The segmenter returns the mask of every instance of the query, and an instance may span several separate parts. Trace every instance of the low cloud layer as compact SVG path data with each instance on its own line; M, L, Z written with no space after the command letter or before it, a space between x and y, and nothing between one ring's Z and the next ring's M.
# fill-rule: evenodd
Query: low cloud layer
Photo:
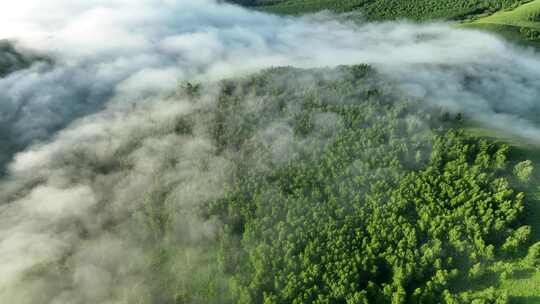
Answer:
M53 67L42 64L0 79L0 139L3 145L11 146L0 159L7 161L15 150L20 150L36 140L44 140L76 118L99 110L112 99L122 102L140 100L172 88L180 81L217 79L254 71L264 67L290 65L301 67L335 66L341 64L368 63L377 65L401 82L412 82L428 93L428 98L484 112L495 110L495 105L509 103L530 106L530 99L538 89L539 60L527 51L514 49L492 35L454 29L445 24L417 25L402 22L356 25L333 21L331 16L324 14L302 18L284 18L252 12L235 6L219 4L209 0L188 1L184 0L146 0L135 3L122 0L73 2L61 0L46 1L27 1L23 4L10 4L0 15L0 38L14 38L22 49L31 49L48 55L56 61ZM469 73L491 83L481 83L476 87L465 87ZM439 65L450 65L453 70L445 70ZM475 98L462 98L469 93L474 94ZM414 66L410 64L426 64L432 66Z
M147 254L158 250L165 242L179 247L179 251L201 249L190 245L213 239L218 226L212 218L204 220L196 215L196 209L204 202L220 197L229 163L215 154L215 149L205 136L178 136L174 132L176 118L192 114L198 108L185 99L158 100L128 112L108 111L88 117L69 129L60 133L52 143L36 147L18 155L11 167L11 179L0 186L0 197L4 203L0 207L0 257L3 261L0 268L0 299L14 303L114 303L120 301L147 303L152 296L147 287L151 285L152 262ZM162 216L171 215L172 235L163 235L158 224ZM200 264L196 255L183 261L188 268ZM57 269L58 265L64 265L65 269Z
M540 59L531 51L516 48L489 34L454 29L446 24L417 25L404 22L357 24L332 21L332 15L322 14L300 18L285 18L258 13L208 0L123 0L103 1L29 0L12 4L0 12L0 39L12 38L22 53L26 49L51 57L55 64L39 63L0 79L0 168L9 162L7 176L0 185L0 298L12 303L36 303L37 299L47 299L51 303L132 303L148 294L144 270L149 265L144 253L149 235L138 235L138 214L155 212L145 209L155 201L164 209L179 215L172 224L176 232L174 236L159 236L160 240L193 250L185 255L188 261L202 257L190 244L211 241L219 224L212 219L200 219L192 211L203 202L220 197L228 177L229 159L217 156L210 140L195 129L195 136L173 135L175 119L213 106L212 92L208 93L203 104L193 105L185 97L165 98L180 83L186 81L213 81L224 77L237 76L272 66L320 67L347 64L370 63L399 86L406 95L423 99L431 104L462 112L486 125L519 135L540 145L540 127L534 122L540 110ZM280 143L272 151L287 158L288 130L278 125L261 133L280 134ZM69 265L69 270L51 271L49 265ZM189 272L189 266L177 265L179 272Z

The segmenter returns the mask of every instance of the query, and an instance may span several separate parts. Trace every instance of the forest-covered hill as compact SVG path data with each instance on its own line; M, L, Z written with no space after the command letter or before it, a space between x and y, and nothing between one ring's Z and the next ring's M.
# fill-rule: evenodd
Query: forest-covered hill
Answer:
M409 19L419 21L437 20L462 22L464 27L486 30L498 33L514 41L531 45L540 45L540 23L538 17L540 13L540 0L488 0L484 1L468 0L422 0L418 1L400 0L353 0L349 1L317 0L231 0L238 4L273 13L294 15L317 12L323 10L327 10L338 13L358 12L360 18L370 21L380 21L402 19Z
M215 143L224 151L240 152L241 157L234 160L234 177L225 198L210 204L207 216L218 216L225 224L217 254L223 285L209 293L229 295L216 301L244 303L540 303L540 206L537 188L539 177L533 168L539 165L534 147L515 145L484 130L478 135L464 116L439 108L425 108L419 100L410 99L397 91L368 66L355 66L329 70L274 69L240 80L226 81L210 129ZM488 23L495 27L483 26L514 39L535 41L539 1L495 0L482 1L408 0L359 0L343 1L323 0L243 1L234 2L264 11L282 14L300 14L328 10L339 13L358 12L365 21L408 19L420 21L439 20L467 22L466 26L477 27ZM189 291L182 294L181 301L197 301ZM259 105L257 112L246 111L254 98ZM171 263L168 255L163 264Z
M345 13L356 12L360 19L370 21L384 21L402 19L409 19L419 21L449 21L458 22L457 27L486 30L497 33L514 42L527 45L540 46L540 18L540 1L499 0L480 1L464 0L451 1L441 0L402 1L398 0L360 0L344 1L322 0L288 0L260 1L254 0L252 1L237 1L244 5L260 10L273 13L298 15L326 10L338 13ZM469 303L474 301L470 298L452 299L451 295L443 299L442 294L448 294L447 282L454 280L463 282L467 281L464 275L450 275L442 279L444 287L434 288L438 298L423 298L417 294L423 292L423 288L413 290L409 282L418 282L414 274L418 266L409 266L412 278L406 279L398 278L397 282L405 282L406 287L402 288L394 281L395 286L381 288L386 290L379 293L373 292L376 288L366 285L358 299L347 299L351 303L373 303L377 302L384 303L425 303L455 303ZM520 279L512 278L507 275L508 269L523 267L527 262L517 261L506 261L505 266L488 266L489 271L502 273L503 280L497 279L497 275L487 275L482 271L481 279L477 278L477 282L465 283L461 286L475 286L479 284L485 286L499 286L494 289L514 296L509 301L513 303L540 303L540 272L534 270ZM261 289L253 288L253 281L249 281L251 285L243 290L247 295L256 297L260 300L266 296L271 297L278 303L290 303L295 289L290 290L290 285L279 281L260 283L264 286L275 286L269 290L262 286L262 294ZM335 268L321 268L317 265L300 277L305 283L307 279L312 284L307 291L300 287L302 295L295 299L297 303L314 300L321 292L320 286L310 280L320 281L322 279L312 279L318 273L323 273L326 277L327 282L335 282L337 278L347 278L345 274L334 274L337 276L329 280L327 270ZM526 224L533 226L532 231L540 231L540 206L536 200L538 196L536 184L526 188L533 199L529 201L528 206L523 214ZM288 246L287 241L282 241L275 248L271 246L265 249L277 256L270 255L269 259L276 259L284 263L280 257L288 255L283 248ZM513 146L514 150L521 151L533 160L530 164L540 165L540 163L534 156L538 150L527 145L523 146L518 144ZM290 274L280 268L285 264L278 264L282 266L266 266L267 268L259 267L259 274L277 272L288 280L292 278ZM398 220L400 211L393 210L384 216L391 218L396 217L390 223L399 223L397 230L403 227L404 220ZM325 226L324 222L312 225L307 228L299 228L304 234L309 235L311 230L320 231ZM409 198L415 201L423 200L425 193L418 192ZM347 244L354 241L353 232L349 231L349 235L345 234L346 240L339 240ZM500 294L486 301L503 302L507 300ZM349 250L352 255L359 252L372 252L364 247ZM480 134L486 135L493 140L497 138L490 130L483 130ZM347 282L366 282L368 275L364 277L356 277ZM296 260L291 266L314 264L311 262ZM407 212L418 214L417 207L407 206ZM344 264L354 259L351 255L339 260ZM406 183L414 183L421 179L417 174ZM401 299L392 291L398 290L407 295ZM310 249L320 253L318 245L310 243ZM303 214L310 214L310 210L316 207L309 207L299 212ZM395 249L390 245L384 245L380 246L395 253ZM458 137L475 132L470 127ZM333 239L337 232L327 232L327 238ZM460 191L453 193L443 200L453 199ZM308 259L314 255L308 252L307 258L303 255L297 259ZM269 258L260 252L253 261L259 258ZM356 267L350 273L358 276L360 272ZM447 245L453 241L447 238L440 243ZM436 180L436 176L441 175L438 171L435 176L429 177L425 180ZM339 245L333 244L322 252L331 250ZM404 202L403 197L394 198L394 202ZM534 240L539 241L538 232L532 234ZM268 228L254 219L256 227L262 226ZM477 139L469 139L471 143L480 144ZM266 232L261 234L256 234L256 239L267 232L264 228L259 228ZM512 143L508 138L504 138L501 142ZM381 236L385 239L389 233L385 231ZM438 283L429 282L429 289ZM312 216L311 221L316 222L320 219ZM462 223L455 223L455 227L463 227ZM318 215L327 214L328 210L318 213ZM404 240L407 236L401 235L398 239ZM326 182L337 183L326 180L321 184L325 186ZM317 195L321 195L325 190L319 190ZM338 202L340 196L336 195L334 199ZM366 246L366 241L364 237L362 246ZM388 187L394 189L399 186L394 185ZM475 189L486 189L483 185ZM342 257L346 256L345 252L340 252ZM330 298L329 302L334 303L335 299ZM398 263L401 270L403 261ZM293 251L292 255L297 255L298 251ZM433 201L442 201L440 197ZM458 268L466 268L469 266L459 266ZM344 284L341 290L347 290ZM377 244L381 241L376 236ZM467 154L463 151L456 154ZM393 265L382 269L390 269ZM448 230L445 235L451 235ZM379 202L376 206L384 205ZM368 297L376 294L375 298ZM345 196L346 191L340 193ZM452 273L449 269L446 274ZM410 298L411 293L416 295ZM326 259L334 261L331 257ZM333 291L325 290L331 294ZM386 223L380 225L386 227ZM357 144L352 142L348 145ZM250 218L249 214L244 216ZM392 244L396 245L397 240ZM386 292L385 296L380 295ZM484 303L482 299L479 303ZM419 258L410 258L414 260Z
M170 270L183 262L186 254L168 246L155 249L155 296L167 302L186 303L501 303L519 299L504 285L521 276L533 275L540 264L540 245L536 227L532 229L524 216L535 196L524 193L532 179L536 179L531 161L518 156L505 144L471 135L459 128L467 118L440 108L426 108L421 101L407 98L369 67L364 65L334 69L306 70L287 68L272 69L243 79L224 81L218 99L218 107L203 115L178 117L176 125L166 132L188 137L201 127L196 123L209 114L205 127L220 156L231 157L233 177L224 198L209 202L200 211L202 216L220 219L224 226L217 246L206 249L206 267L193 270L190 284ZM148 203L144 219L154 238L168 237L175 214L175 207L166 205L168 192L158 188ZM196 102L200 86L189 85L185 91Z
M245 0L234 0L232 1L244 5L261 8L268 11L281 13L294 14L298 14L323 10L329 10L337 12L341 12L360 11L367 20L388 20L406 18L417 20L442 19L449 20L463 19L463 18L480 14L515 8L524 3L532 1L530 0L488 0L484 1L468 0L422 0L418 1L398 0L354 0L346 1L324 0L275 0L271 1Z

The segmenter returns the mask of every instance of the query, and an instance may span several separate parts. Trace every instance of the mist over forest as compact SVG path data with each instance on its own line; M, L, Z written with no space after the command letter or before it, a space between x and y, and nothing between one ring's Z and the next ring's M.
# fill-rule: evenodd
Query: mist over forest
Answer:
M385 1L282 0L262 1L170 0L108 1L27 0L0 11L0 303L33 304L145 303L535 303L540 302L540 205L538 168L540 160L540 61L535 34L540 7L536 1Z

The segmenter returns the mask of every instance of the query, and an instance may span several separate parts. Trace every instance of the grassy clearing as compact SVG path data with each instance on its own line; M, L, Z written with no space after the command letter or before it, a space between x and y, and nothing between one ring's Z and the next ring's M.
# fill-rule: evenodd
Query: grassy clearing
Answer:
M489 16L477 19L478 20L471 22L474 24L491 24L512 26L519 27L524 27L536 29L540 29L540 0L536 0L529 3L524 4L511 11L500 11Z
M501 288L507 290L510 296L510 304L536 304L540 303L540 271L536 271L530 270L529 272L525 272L522 274L518 274L515 278L505 281L501 284Z
M522 44L540 47L540 0L534 0L534 1L524 4L512 10L506 11L500 11L490 15L478 18L471 22L467 22L459 25L460 27L465 28L477 29L495 32L512 41Z

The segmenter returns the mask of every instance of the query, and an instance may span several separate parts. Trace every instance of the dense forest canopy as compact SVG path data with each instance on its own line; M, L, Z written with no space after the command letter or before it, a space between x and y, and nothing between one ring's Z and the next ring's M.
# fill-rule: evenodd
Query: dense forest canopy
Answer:
M505 303L506 295L496 289L468 288L480 284L488 276L499 276L505 271L492 266L509 257L519 256L528 245L531 229L523 223L524 197L515 187L528 178L512 178L512 165L507 158L507 146L468 136L451 127L462 119L459 113L449 114L425 109L417 102L398 95L366 65L338 69L339 79L328 79L328 70L306 71L290 69L272 70L237 83L228 83L216 115L214 139L223 148L251 152L237 162L234 183L226 198L213 205L227 219L222 242L222 266L233 276L234 300L241 303L468 303L474 300L483 303ZM254 97L264 99L261 112L244 114L245 101ZM271 143L261 143L256 140L258 131L277 122ZM527 258L531 266L538 264L534 248ZM530 176L522 167L528 164L520 164L514 169ZM291 155L289 159L276 159L276 155ZM287 154L274 149L288 149ZM292 100L296 108L289 109Z

